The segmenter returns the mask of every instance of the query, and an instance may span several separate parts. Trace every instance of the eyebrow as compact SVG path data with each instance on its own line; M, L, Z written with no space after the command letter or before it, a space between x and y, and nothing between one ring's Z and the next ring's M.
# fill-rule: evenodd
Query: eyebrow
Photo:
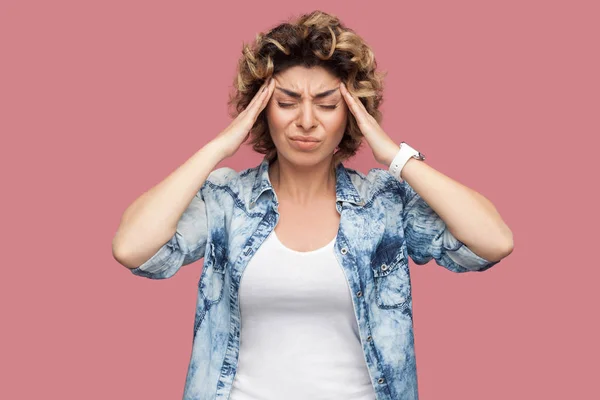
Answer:
M300 99L302 97L301 94L292 91L288 89L283 88L276 86L276 90L277 89L292 97ZM338 88L334 88L317 94L312 98L321 98L326 97L334 93L340 89Z

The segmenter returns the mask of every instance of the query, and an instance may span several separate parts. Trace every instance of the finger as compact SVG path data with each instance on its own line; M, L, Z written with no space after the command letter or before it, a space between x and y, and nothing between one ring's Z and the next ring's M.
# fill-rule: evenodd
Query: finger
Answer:
M245 110L251 109L259 100L264 93L263 90L267 87L268 81L267 79L261 86L250 102L246 107Z
M342 91L343 96L344 94L344 98L348 104L352 109L352 111L358 113L361 111L360 107L362 104L358 98L350 92L344 83L342 81L341 85Z
M275 80L271 78L268 83L268 85L265 90L266 92L262 103L259 112L263 110L269 102L270 98L271 98L275 88L276 84Z
M261 86L250 103L247 108L248 109L250 113L254 112L256 107L262 103L266 89L268 89L268 86L269 80L267 80Z
M275 85L274 79L270 79L267 84L267 85L263 87L259 93L259 96L257 96L257 100L255 104L250 108L250 113L252 116L252 118L256 118L264 108L267 104L273 92L273 89Z
M344 84L344 82L343 82L341 83L340 84L340 89L342 92L342 96L346 102L347 105L350 110L358 122L360 118L360 111L353 96L350 93Z
M340 85L341 90L344 98L353 115L354 115L358 123L364 123L365 119L364 112L366 112L363 105L362 110L358 103L362 106L361 102L349 92L343 82Z

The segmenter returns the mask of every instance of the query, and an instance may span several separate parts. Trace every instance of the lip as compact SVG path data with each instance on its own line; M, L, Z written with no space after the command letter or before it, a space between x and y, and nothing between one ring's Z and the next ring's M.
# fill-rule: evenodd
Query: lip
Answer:
M320 141L310 140L298 140L290 139L290 142L291 146L297 150L302 151L311 151L319 147L320 145Z
M291 140L305 142L318 142L321 141L317 139L312 137L296 136L292 136L294 137L290 137Z

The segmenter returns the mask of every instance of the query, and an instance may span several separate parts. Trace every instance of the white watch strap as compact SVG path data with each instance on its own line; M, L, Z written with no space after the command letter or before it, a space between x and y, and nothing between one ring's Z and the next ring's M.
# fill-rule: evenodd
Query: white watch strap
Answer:
M401 177L401 172L404 166L408 161L412 157L420 153L403 141L400 145L400 149L399 151L391 163L389 167L389 173L401 182L404 180Z

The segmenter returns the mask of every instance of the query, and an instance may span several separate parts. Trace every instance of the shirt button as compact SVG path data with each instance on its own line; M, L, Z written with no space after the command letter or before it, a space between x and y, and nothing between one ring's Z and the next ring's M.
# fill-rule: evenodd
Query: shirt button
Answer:
M347 252L348 251L346 247L345 247L341 249L341 253L345 255Z
M372 341L372 337L370 334L367 338L367 341L370 342Z
M359 291L356 293L357 297L361 297L362 295L362 291Z
M380 378L377 380L379 381L377 382L381 384L384 383L385 379L384 381L384 378Z

